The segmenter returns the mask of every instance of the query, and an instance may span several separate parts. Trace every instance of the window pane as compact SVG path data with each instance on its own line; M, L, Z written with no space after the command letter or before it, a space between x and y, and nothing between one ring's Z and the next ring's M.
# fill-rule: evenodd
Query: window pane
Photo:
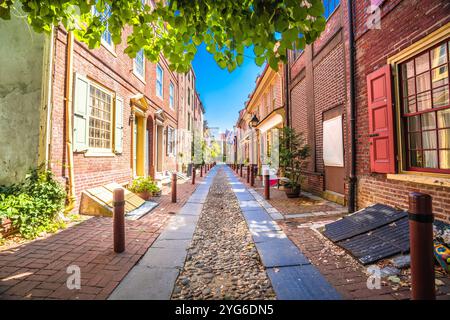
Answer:
M441 128L446 128L450 127L450 109L445 109L447 110L442 110L437 112L438 116L438 127Z
M410 159L409 157L410 162L410 166L415 167L421 167L423 166L422 159L421 151L410 151L409 153L410 155Z
M409 136L409 149L413 150L417 149L421 149L421 134L419 133L410 133Z
M439 130L439 148L444 149L450 149L450 129L441 129L443 130Z
M445 43L436 48L431 51L431 61L432 67L435 67L440 65L446 62L447 60L447 54L446 45Z
M449 94L448 87L446 86L444 87L443 87L436 89L433 90L433 107L438 108L436 107L441 107L445 106L449 104Z
M450 169L450 150L441 150L440 153L440 168L443 169Z
M422 73L427 70L429 70L429 56L428 52L425 53L415 59L416 73L416 75Z
M435 129L436 127L436 117L434 112L430 112L422 115L422 130L426 130Z
M428 72L425 73L420 75L416 77L416 87L417 93L420 93L431 89L430 84L430 73Z
M423 167L428 168L437 168L437 151L424 151L424 160Z
M423 149L436 149L437 147L436 131L432 130L434 131L426 131L422 133L422 139Z
M419 116L414 116L412 117L408 117L408 132L415 132L420 131L420 125Z
M431 108L431 92L427 92L417 95L417 107L418 111L421 111L426 110Z
M432 70L432 87L434 88L442 86L448 84L448 67L449 66L445 65Z
M411 61L403 65L403 78L410 78L414 76L414 60Z
M404 112L407 113L412 113L416 112L416 100L415 96L411 96L413 97L405 98L404 101Z

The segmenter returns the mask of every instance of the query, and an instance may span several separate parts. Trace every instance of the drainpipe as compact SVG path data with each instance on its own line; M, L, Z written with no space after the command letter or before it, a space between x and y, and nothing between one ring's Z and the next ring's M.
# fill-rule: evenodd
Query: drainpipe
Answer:
M285 73L285 108L286 126L289 127L290 125L290 107L289 88L289 59L288 57L288 62L284 65Z
M348 18L349 40L349 61L350 83L350 131L351 153L351 167L349 179L349 190L348 209L349 213L355 212L356 208L356 185L357 181L356 174L356 109L355 82L355 75L354 77L355 69L355 50L354 41L353 18L353 9L352 0L347 0L348 8Z
M74 189L75 185L74 180L73 154L72 133L73 132L72 125L72 116L73 112L72 108L73 86L73 46L74 40L72 31L68 31L67 36L67 45L66 68L65 95L65 115L66 113L65 125L66 133L65 131L66 141L66 148L68 167L68 191L67 200L68 204L65 210L66 213L69 213L74 208L75 204L75 200Z

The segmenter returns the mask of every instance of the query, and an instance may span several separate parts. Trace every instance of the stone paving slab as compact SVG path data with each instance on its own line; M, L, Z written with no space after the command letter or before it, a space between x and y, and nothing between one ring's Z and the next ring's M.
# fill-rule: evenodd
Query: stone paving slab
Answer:
M309 260L308 260L290 240L286 238L282 239L277 238L270 241L261 242L255 243L263 263L266 268L275 267L302 265L310 264Z
M269 220L264 220L260 221L252 220L247 223L249 228L251 232L257 232L276 231L281 231L281 228L271 219L267 219Z
M326 281L318 270L313 265L304 265L300 266L296 266L277 268L268 268L267 272L270 278L278 299L287 300L336 300L341 299L340 294Z
M169 300L171 296L173 287L179 272L179 270L175 268L155 268L142 265L136 265L127 275L114 291L108 299L111 300Z
M187 202L177 215L179 216L184 215L196 215L196 216L200 215L200 214L202 210L203 204L197 203L193 203Z
M141 259L138 264L139 265L150 267L169 268L182 268L184 264L187 252L187 248L180 247L178 248L155 248L151 247Z
M160 239L158 238L153 244L150 248L165 248L169 249L180 248L185 248L187 249L190 245L192 240L188 239L174 239L170 240L166 239Z
M252 237L255 243L265 242L274 240L279 239L286 239L288 238L284 232L280 231L267 231L265 232L252 232Z
M262 210L255 210L243 212L243 215L247 222L248 223L249 223L253 221L259 221L257 222L267 221L271 219L270 217L265 210L261 209Z

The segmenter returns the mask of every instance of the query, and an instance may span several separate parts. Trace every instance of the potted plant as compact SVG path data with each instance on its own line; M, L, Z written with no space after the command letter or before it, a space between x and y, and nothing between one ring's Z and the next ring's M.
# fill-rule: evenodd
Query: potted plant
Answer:
M310 154L310 147L306 144L305 139L302 133L298 133L292 128L286 127L282 129L279 142L280 142L279 154L282 171L288 179L284 184L284 189L288 198L295 198L299 197L301 189L301 183L304 178L302 172L307 164L307 160Z
M158 193L160 193L160 189L156 186L155 182L150 178L152 177L138 177L132 181L131 185L128 189L132 192L135 193L142 198L147 201L148 200L153 196Z

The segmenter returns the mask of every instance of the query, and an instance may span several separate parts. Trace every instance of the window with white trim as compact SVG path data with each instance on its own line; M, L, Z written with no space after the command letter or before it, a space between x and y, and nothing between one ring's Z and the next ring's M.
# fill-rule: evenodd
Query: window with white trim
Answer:
M140 78L143 80L144 80L145 76L145 63L144 50L142 49L138 51L135 58L134 59L134 66L133 64L134 69L133 69L135 74Z
M74 152L87 152L87 155L92 155L119 154L123 152L123 112L124 102L123 98L105 88L99 84L92 81L82 74L75 73L74 103L73 144L74 146Z
M167 129L167 145L166 149L167 151L167 155L174 155L175 153L175 129L169 126Z
M174 86L172 82L170 82L169 99L169 105L172 110L174 110Z
M112 39L112 36L109 30L109 25L108 20L111 16L111 7L108 3L104 3L106 8L104 12L100 12L96 9L95 4L93 7L92 5L93 14L100 17L100 19L105 26L105 30L102 34L101 40L103 44L110 48L113 48L114 46Z
M111 149L112 135L112 96L110 93L99 86L91 84L90 86L89 111L89 142L88 147L95 149Z
M156 66L156 95L161 98L163 98L163 71L162 67L158 64Z
M324 17L327 19L331 16L339 5L340 4L340 0L323 0L323 4L325 9L324 13Z

